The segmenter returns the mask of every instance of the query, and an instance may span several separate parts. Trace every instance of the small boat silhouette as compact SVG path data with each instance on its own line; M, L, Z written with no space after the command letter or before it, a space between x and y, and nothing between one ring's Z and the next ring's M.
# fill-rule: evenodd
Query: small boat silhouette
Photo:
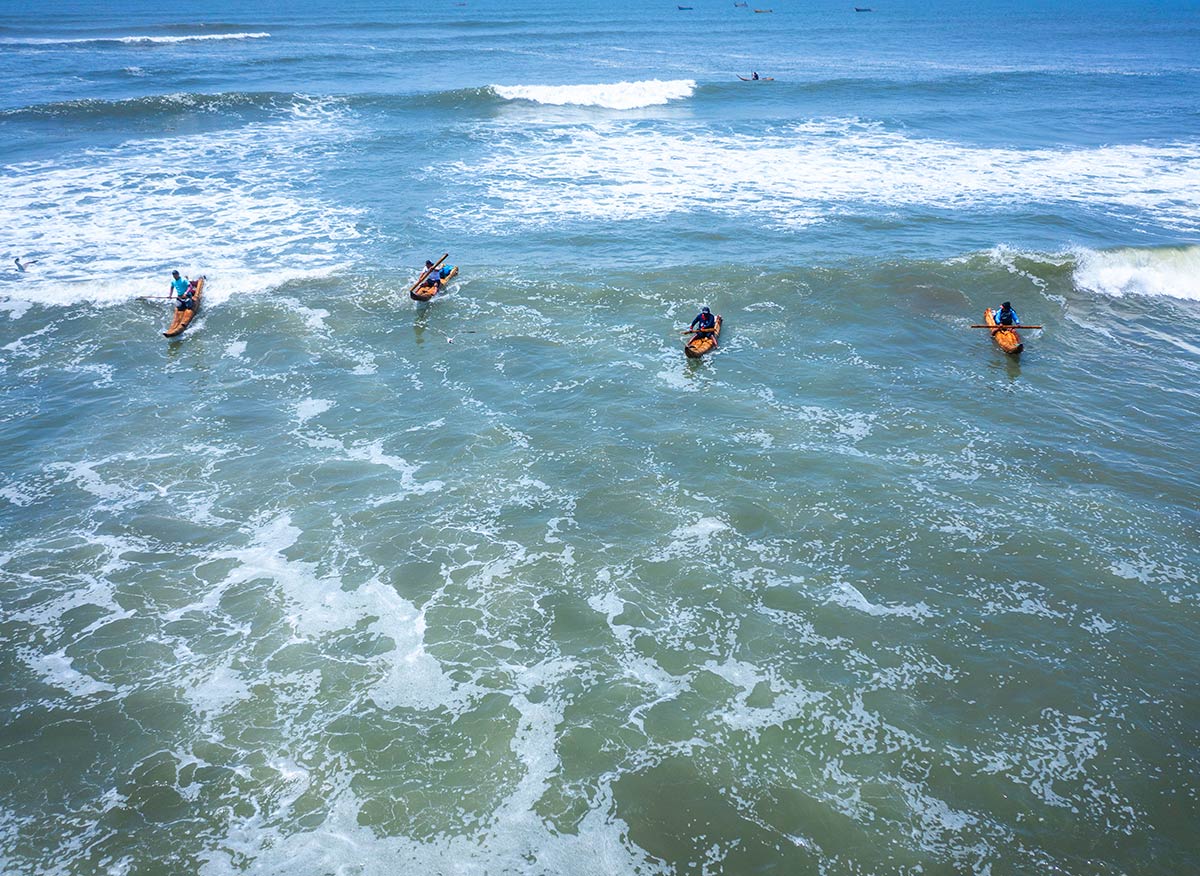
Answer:
M757 9L757 8L753 10L756 13L763 14L768 13L772 13L774 9Z
M856 12L873 12L872 8L855 7L854 10Z
M692 6L677 5L677 9L683 11L687 11L694 10Z

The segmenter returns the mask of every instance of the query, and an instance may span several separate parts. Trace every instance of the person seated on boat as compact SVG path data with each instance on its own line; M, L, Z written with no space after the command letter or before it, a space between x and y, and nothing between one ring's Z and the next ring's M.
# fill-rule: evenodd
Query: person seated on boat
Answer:
M177 270L172 272L171 290L176 300L176 310L181 311L194 309L194 303L195 283L181 277Z
M715 317L712 315L709 307L705 306L689 325L689 329L695 330L695 339L712 337L714 333L715 323Z
M756 81L760 79L759 73L757 71L753 71L751 77L752 81Z
M1006 301L994 313L994 318L997 323L1001 325L1019 326L1021 322L1013 309L1010 302Z
M425 265L426 277L421 283L422 288L432 288L435 292L440 290L443 278L449 273L449 269L436 269L432 260L426 260Z

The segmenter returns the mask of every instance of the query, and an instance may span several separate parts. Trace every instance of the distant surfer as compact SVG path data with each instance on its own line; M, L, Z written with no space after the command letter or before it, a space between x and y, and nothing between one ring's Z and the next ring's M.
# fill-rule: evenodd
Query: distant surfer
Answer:
M32 265L38 262L35 260L29 261L22 263L20 257L15 257L14 260L15 269L22 273L26 272L28 265Z

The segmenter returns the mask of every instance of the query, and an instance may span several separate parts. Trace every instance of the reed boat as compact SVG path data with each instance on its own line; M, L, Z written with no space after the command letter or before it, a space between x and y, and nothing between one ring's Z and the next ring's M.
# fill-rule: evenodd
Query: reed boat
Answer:
M721 330L723 319L719 314L715 320L712 337L693 337L685 346L684 350L687 357L692 358L699 358L708 353L717 346L717 339Z
M193 296L193 308L189 310L174 310L172 322L166 331L162 333L164 337L175 337L183 333L194 319L200 308L204 289L206 282L206 277L202 276L195 281L195 288Z
M444 288L444 286L458 274L458 266L452 266L448 272L441 277L441 286L436 288L427 286L422 286L410 292L410 296L413 300L423 302L429 301L436 295L439 288Z
M1023 344L1017 331L1013 328L1002 326L995 321L993 310L989 308L985 310L984 321L990 327L997 327L990 332L997 345L1005 352L1011 355L1019 355L1023 349Z

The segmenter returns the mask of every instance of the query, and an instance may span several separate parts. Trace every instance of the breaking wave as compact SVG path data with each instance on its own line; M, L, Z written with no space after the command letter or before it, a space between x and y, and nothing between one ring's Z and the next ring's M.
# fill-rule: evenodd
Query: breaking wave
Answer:
M247 33L167 35L160 36L144 35L133 35L114 37L99 37L60 39L56 38L37 38L0 40L0 45L21 46L86 45L120 44L132 45L165 45L199 41L239 40L260 39L268 38L272 34L265 32Z
M671 101L688 98L694 93L697 83L693 80L675 80L663 81L655 79L646 81L572 85L516 85L512 86L494 85L488 86L496 95L507 100L522 100L545 105L560 106L588 106L624 110L667 104Z

